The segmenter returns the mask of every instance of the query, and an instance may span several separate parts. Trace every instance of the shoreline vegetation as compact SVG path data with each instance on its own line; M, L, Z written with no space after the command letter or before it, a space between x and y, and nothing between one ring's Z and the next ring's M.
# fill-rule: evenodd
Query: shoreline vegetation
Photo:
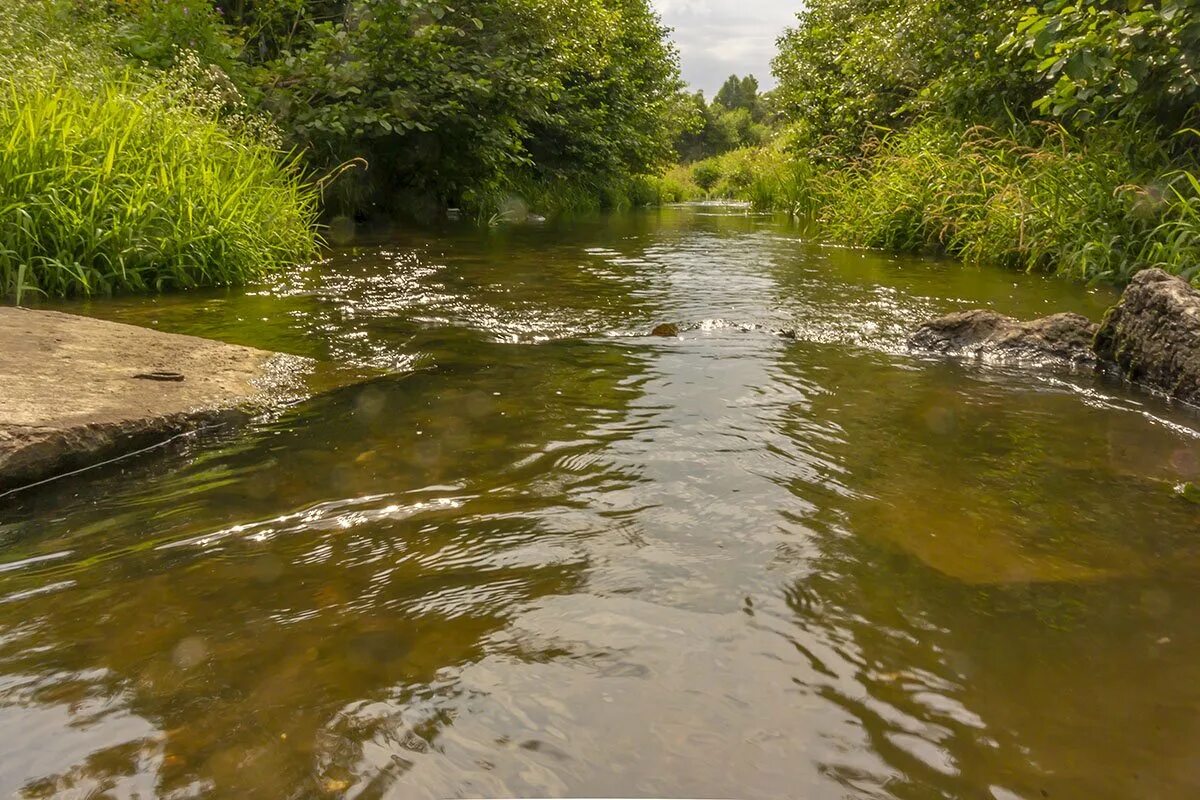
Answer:
M1195 282L1200 278L1200 8L1198 0L1044 1L1035 5L1000 0L877 2L870 0L812 0L781 39L773 66L779 88L730 106L719 96L705 112L709 147L672 174L698 196L738 199L811 222L818 236L840 243L903 252L946 254L964 260L1063 274L1076 279L1124 284L1141 269L1157 267ZM721 137L731 126L712 125L739 108L770 126L769 136Z
M711 100L685 91L670 34L646 0L468 0L450 5L434 0L14 0L0 12L0 294L12 300L248 283L316 254L324 220L334 233L370 219L430 221L457 207L481 224L709 198L734 199L803 220L823 240L900 252L931 253L1121 285L1151 266L1200 282L1200 0L1045 0L1034 7L1007 0L810 0L778 42L774 90L761 93L754 77L732 77Z
M455 206L483 223L512 219L525 209L548 215L663 202L658 174L671 162L677 99L682 89L677 53L648 0L331 0L13 0L0 8L0 295L14 300L246 283L317 254L321 220L436 219Z

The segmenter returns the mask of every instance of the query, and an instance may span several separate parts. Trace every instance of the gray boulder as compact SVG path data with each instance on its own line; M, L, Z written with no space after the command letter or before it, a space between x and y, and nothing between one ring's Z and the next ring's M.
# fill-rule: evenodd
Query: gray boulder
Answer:
M1150 269L1137 273L1119 301L1106 315L1095 338L1094 350L1101 359L1115 364L1123 376L1132 381L1158 389L1186 402L1200 405L1200 294L1185 281L1158 269Z
M1092 365L1097 361L1091 345L1098 326L1078 314L1062 313L1031 321L1025 322L987 310L971 310L947 315L922 324L908 340L909 349L945 354L967 355L998 361L1049 363L1067 363L1077 365Z

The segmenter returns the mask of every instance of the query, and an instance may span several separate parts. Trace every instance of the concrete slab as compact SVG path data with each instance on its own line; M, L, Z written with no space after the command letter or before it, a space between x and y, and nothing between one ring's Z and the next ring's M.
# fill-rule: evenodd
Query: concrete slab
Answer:
M0 307L0 493L163 442L175 435L221 421L241 419L297 394L300 376L312 364L308 359L56 312Z

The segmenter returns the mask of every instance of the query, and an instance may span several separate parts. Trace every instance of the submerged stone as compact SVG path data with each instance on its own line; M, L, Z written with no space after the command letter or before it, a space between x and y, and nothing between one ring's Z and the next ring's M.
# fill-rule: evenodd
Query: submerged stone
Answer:
M172 436L210 424L243 418L280 400L295 397L298 375L310 367L307 359L56 312L0 307L0 491L16 488L164 442Z
M680 326L674 323L664 323L658 325L652 329L650 335L656 337L675 337L679 336L681 331Z
M1094 364L1096 359L1091 347L1097 326L1086 318L1074 313L1062 313L1031 321L1025 322L988 310L977 309L949 314L921 325L908 340L909 349L948 354L964 354L1001 361L1061 362L1073 364Z
M1157 269L1149 269L1136 274L1117 305L1107 313L1095 338L1094 351L1103 360L1113 362L1127 380L1163 391L1175 398L1194 404L1200 404L1200 294L1184 280Z

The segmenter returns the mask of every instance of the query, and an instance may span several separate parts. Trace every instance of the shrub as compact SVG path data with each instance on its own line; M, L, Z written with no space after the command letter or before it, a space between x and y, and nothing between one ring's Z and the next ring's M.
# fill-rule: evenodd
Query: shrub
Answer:
M1046 115L1081 124L1104 118L1142 118L1169 131L1197 122L1197 108L1200 103L1200 82L1196 78L1200 49L1200 3L1195 0L1168 0L1158 3L1135 0L1047 0L1039 7L1027 7L1003 48L1025 59L1024 69L1037 80L1041 96L1033 103L1036 110Z
M692 179L696 185L706 192L712 190L721 178L721 172L715 157L698 163L694 165L691 175Z
M928 117L871 144L863 158L836 163L815 160L780 143L757 151L738 151L711 161L721 176L716 185L721 195L750 201L758 208L783 211L817 223L817 234L838 242L895 251L945 253L970 262L993 262L1022 269L1052 271L1086 280L1125 281L1139 269L1156 266L1195 280L1200 272L1200 170L1172 158L1168 145L1137 134L1124 124L1098 127L1085 137L1056 124L1013 125L1005 132Z

